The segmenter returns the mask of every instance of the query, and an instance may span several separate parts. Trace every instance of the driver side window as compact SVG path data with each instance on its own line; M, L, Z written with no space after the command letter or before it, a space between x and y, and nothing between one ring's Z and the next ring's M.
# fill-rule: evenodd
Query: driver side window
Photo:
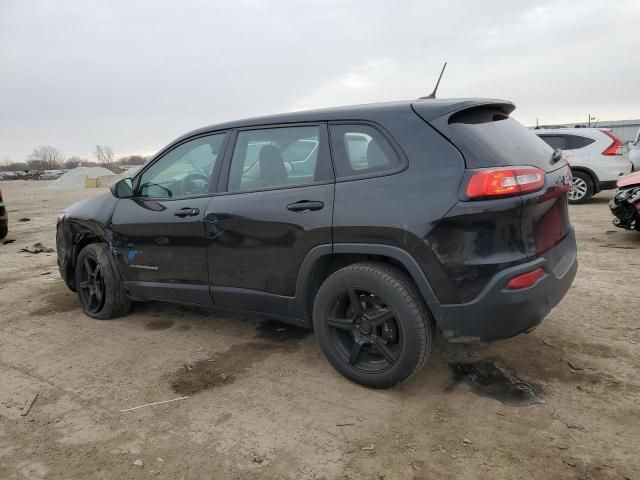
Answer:
M138 188L138 196L150 198L165 198L178 199L193 196L204 195L208 194L214 168L222 153L221 149L226 134L222 133L194 139L184 143L171 150L152 165L142 174Z

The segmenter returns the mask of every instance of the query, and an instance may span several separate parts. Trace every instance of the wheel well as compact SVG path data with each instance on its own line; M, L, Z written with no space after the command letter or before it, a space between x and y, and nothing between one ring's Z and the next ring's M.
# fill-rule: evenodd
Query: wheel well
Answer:
M320 257L315 263L310 274L306 286L307 292L303 292L306 298L305 305L305 312L311 319L313 308L313 302L320 287L325 280L332 274L338 270L351 264L368 261L386 264L394 267L403 272L413 281L412 276L403 264L396 259L382 255L366 254L340 253L342 254L331 254Z
M79 241L74 244L73 248L72 259L72 263L68 267L67 277L70 288L75 291L76 287L75 282L75 269L78 257L81 251L88 245L96 243L106 243L103 239L97 236L88 234L82 236Z

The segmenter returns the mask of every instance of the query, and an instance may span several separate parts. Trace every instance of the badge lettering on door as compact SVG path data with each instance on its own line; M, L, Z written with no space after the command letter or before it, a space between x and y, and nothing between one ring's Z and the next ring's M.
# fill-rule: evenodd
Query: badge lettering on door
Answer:
M157 271L159 268L156 266L138 265L129 265L130 268L135 268L139 269L152 270Z

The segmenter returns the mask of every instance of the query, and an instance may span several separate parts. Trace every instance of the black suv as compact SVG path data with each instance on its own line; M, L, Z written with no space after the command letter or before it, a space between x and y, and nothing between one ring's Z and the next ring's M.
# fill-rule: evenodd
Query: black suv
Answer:
M132 300L158 300L259 312L314 329L321 348L336 370L352 380L371 387L388 388L409 378L428 359L436 328L451 342L500 340L533 329L562 298L570 286L577 270L575 237L568 216L567 196L571 174L560 154L510 117L512 102L480 99L437 99L338 108L242 120L200 129L183 136L162 150L131 179L121 180L106 194L77 203L60 216L56 235L60 272L70 289L77 291L84 310L91 318L106 319L127 314Z

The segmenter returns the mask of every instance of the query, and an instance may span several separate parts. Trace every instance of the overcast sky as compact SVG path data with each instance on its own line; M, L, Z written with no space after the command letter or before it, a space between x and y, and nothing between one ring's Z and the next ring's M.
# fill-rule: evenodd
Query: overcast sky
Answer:
M111 145L118 156L136 153L151 154L186 131L216 122L256 115L338 105L415 98L430 92L444 60L449 62L438 97L498 97L516 102L515 117L526 125L586 120L588 113L607 120L640 118L640 63L638 59L640 4L638 0L526 1L348 1L328 0L308 2L299 0L240 1L112 0L0 0L0 161L22 161L36 145L53 145L68 155L91 157L96 144Z

